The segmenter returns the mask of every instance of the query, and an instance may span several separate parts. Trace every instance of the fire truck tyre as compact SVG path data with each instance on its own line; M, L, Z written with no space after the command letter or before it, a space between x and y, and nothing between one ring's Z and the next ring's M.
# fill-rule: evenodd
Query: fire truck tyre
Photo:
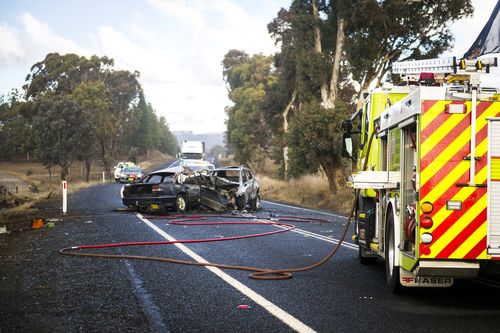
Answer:
M394 221L392 207L388 212L387 216L385 232L385 258L386 280L389 291L395 294L402 292L402 287L400 283L399 272L399 267L395 266L395 258L396 254L394 234Z
M376 263L378 258L374 254L370 255L365 247L359 246L358 247L358 257L360 261L361 264L371 264Z
M176 197L175 204L176 212L183 213L186 211L187 207L187 203L184 195L180 194Z
M250 205L251 209L255 211L261 210L260 209L260 196L257 194L255 198L256 199L251 200Z
M245 206L245 196L243 195L240 196L235 198L235 204L237 209L239 210L243 210Z

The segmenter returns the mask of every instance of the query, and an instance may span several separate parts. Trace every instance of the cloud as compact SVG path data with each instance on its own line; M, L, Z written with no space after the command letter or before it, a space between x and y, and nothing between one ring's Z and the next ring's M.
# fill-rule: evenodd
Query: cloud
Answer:
M0 25L0 45L2 46L0 49L0 65L4 66L12 64L19 61L24 58L24 52L23 52L18 32L14 29L6 25Z
M205 20L202 13L199 10L196 5L191 7L187 2L175 0L149 0L148 2L154 7L166 13L169 17L180 21L188 26L192 27L200 32L205 26Z
M51 52L68 53L76 53L82 55L89 55L92 53L87 49L70 40L57 35L49 28L48 24L40 21L28 12L24 12L17 17L21 25L19 30L4 24L0 25L0 44L2 47L0 50L0 65L25 64L30 65L36 62L44 59L46 54Z
M99 28L98 36L101 52L106 55L115 59L115 63L118 67L132 71L137 70L141 73L142 81L161 83L168 83L174 81L178 83L189 82L192 78L190 73L181 69L177 59L171 58L159 48L144 47L137 44L132 41L123 33L117 31L111 27L107 26L103 26Z
M53 32L46 23L40 21L29 13L22 13L19 17L23 27L23 44L25 44L25 53L30 55L31 58L34 54L39 58L44 58L46 54L51 52L68 53L75 53L80 55L89 56L93 53L89 50L80 46L72 40L61 37Z

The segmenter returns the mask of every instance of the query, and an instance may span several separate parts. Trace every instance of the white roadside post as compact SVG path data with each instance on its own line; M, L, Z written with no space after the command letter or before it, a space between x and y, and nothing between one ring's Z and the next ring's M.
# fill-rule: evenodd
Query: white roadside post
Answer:
M63 214L66 214L67 210L67 181L62 181L63 200L63 204L62 209Z
M106 182L105 177L105 171L103 171L102 174L102 182L105 183Z

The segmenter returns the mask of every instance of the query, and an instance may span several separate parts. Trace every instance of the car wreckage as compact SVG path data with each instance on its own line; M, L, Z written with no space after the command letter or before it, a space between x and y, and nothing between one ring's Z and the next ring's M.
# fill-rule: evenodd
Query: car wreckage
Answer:
M175 173L168 169L161 170L151 173L138 183L128 184L122 187L121 194L123 204L133 209L142 211L171 210L182 212L189 210L205 208L217 211L223 211L235 209L242 210L248 205L253 210L260 210L259 183L250 170L242 166L233 166L198 172L184 171Z

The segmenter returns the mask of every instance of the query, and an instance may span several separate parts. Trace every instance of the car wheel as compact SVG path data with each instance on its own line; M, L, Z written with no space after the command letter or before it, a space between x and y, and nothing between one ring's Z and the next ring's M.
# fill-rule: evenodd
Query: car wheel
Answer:
M245 201L245 197L243 194L242 196L236 197L235 200L235 204L237 209L239 210L243 210L245 207L246 202Z
M252 210L256 211L260 210L260 196L257 194L255 198L250 202L250 206Z
M403 289L402 285L400 284L399 267L395 265L395 259L396 255L394 229L394 221L392 207L387 214L385 236L385 260L386 280L389 291L395 294L401 293Z
M184 195L181 194L176 197L175 206L177 212L181 213L186 211L187 209L187 203L185 198Z

